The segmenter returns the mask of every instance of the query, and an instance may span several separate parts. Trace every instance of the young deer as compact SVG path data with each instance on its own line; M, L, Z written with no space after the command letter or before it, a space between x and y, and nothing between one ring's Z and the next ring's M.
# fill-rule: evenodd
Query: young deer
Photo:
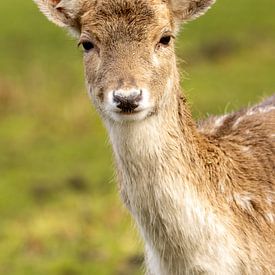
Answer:
M275 274L275 232L274 219L275 149L275 96L254 107L220 117L212 117L196 126L192 118L185 98L181 93L174 49L174 37L181 23L191 20L203 14L213 4L214 0L35 0L43 13L52 21L58 25L72 30L79 38L79 43L84 47L84 59L88 91L108 130L113 148L122 199L135 219L145 243L147 273L157 275L200 274Z

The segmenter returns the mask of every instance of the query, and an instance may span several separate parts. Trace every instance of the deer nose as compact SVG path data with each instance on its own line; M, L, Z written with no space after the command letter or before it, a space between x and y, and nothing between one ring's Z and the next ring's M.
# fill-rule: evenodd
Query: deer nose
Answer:
M130 113L134 111L139 105L139 103L142 99L142 90L136 90L138 91L133 91L130 93L125 94L125 93L118 91L120 92L114 91L113 94L113 100L116 104L117 108L121 109L122 111L126 113Z

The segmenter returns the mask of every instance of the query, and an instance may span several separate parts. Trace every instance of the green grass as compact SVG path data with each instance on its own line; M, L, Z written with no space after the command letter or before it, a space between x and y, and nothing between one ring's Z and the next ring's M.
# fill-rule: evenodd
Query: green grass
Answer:
M75 41L45 19L38 11L31 1L14 0L12 4L3 0L0 4L0 190L0 274L13 275L28 275L121 274L142 274L140 262L142 255L142 249L129 216L120 203L113 174L111 152L107 136L94 110L90 105L84 86L81 52L77 49ZM178 40L177 51L181 61L179 62L184 80L182 84L192 105L195 116L203 116L207 113L222 113L256 101L275 92L275 22L274 17L275 3L271 0L258 1L254 0L233 1L225 0L218 2L206 16L185 26Z

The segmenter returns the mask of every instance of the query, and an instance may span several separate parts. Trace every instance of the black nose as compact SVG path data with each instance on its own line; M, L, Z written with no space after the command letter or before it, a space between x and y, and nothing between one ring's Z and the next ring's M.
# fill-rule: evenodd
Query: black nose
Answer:
M141 102L142 96L142 90L138 91L140 92L134 92L131 94L126 96L121 93L113 91L113 99L116 104L117 104L117 108L121 109L123 112L130 113L134 111L139 105L140 100Z

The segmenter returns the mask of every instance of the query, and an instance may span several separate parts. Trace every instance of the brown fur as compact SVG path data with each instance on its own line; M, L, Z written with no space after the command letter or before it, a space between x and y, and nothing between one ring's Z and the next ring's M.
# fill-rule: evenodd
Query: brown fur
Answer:
M212 117L195 125L192 119L185 99L180 92L173 41L166 46L159 42L163 35L175 35L180 21L189 21L204 13L214 1L208 0L69 0L71 1L35 0L46 15L57 24L73 29L77 32L81 42L92 41L95 49L84 54L84 60L88 90L109 132L114 151L121 194L124 202L135 219L145 241L147 273L158 275L197 274L274 274L275 268L274 257L275 253L274 198L275 174L275 96L256 106L220 117ZM128 91L132 89L142 90L149 97L146 102L148 108L140 113L128 115L115 113L109 108L112 91Z

